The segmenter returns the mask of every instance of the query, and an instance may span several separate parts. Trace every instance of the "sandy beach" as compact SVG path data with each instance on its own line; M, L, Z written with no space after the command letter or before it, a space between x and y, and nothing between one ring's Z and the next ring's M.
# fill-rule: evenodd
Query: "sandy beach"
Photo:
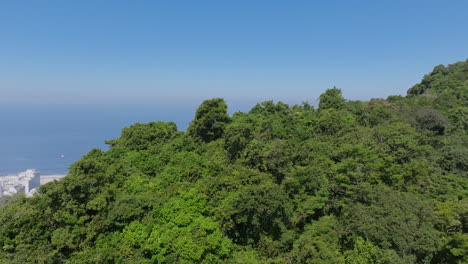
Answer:
M66 174L55 174L53 175L41 175L40 178L40 184L42 185L47 183L50 182L57 180L57 181L66 176Z

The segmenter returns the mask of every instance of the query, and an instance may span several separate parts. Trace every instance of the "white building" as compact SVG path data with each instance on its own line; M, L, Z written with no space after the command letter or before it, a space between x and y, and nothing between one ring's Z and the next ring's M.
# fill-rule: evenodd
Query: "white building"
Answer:
M33 189L37 188L40 184L40 175L38 171L33 169L30 169L26 171L16 175L0 176L0 197L7 195L13 195L17 193L24 193L28 196L30 196L34 193Z

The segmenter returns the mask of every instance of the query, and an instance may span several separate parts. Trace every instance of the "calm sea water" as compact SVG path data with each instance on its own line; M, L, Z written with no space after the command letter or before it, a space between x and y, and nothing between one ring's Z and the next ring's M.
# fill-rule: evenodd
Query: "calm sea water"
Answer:
M185 130L194 115L195 105L178 106L136 105L0 105L0 175L20 172L30 168L38 169L43 175L50 174L65 174L72 163L94 148L100 148L106 150L107 146L103 141L119 137L122 128L138 122L144 123L158 120L175 122L180 130Z

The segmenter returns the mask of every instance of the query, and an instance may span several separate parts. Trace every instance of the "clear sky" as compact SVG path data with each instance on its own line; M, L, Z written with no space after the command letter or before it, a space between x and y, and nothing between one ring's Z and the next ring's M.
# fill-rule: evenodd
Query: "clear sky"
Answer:
M198 100L214 97L224 97L229 100L252 101L270 99L298 102L305 100L313 101L326 89L335 86L342 89L347 99L366 99L403 93L437 64L448 64L468 58L468 1L397 0L325 1L280 1L270 0L202 1L87 0L71 1L58 0L28 1L0 1L0 102L93 103L133 103L168 102L173 103Z

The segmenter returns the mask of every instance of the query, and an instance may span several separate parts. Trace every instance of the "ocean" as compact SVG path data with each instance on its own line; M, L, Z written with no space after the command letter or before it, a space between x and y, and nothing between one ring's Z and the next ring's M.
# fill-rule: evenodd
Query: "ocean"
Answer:
M6 104L0 106L0 175L15 174L31 168L37 169L42 175L59 174L66 174L70 165L79 159L93 148L109 149L103 141L119 137L123 127L129 126L137 122L144 123L158 120L175 122L180 130L185 130L192 119L197 105L70 105L43 105L39 104L21 105Z

